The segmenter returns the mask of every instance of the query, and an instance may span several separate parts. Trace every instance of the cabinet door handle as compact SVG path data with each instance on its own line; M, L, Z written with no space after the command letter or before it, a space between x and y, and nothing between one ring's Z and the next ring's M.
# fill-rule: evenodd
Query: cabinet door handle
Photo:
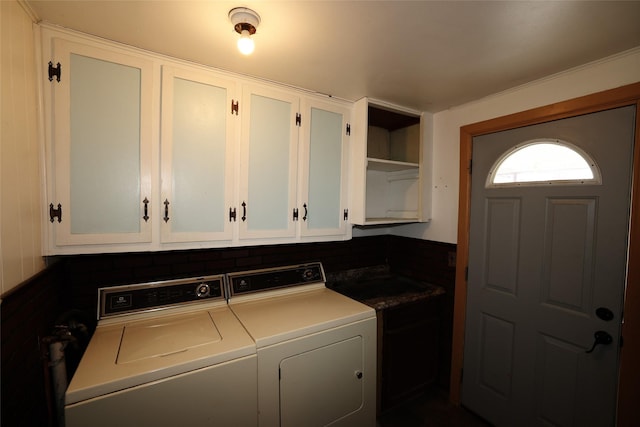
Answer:
M246 216L247 212L246 207L247 206L245 202L243 200L241 207L242 205L243 211L243 216L241 218L243 222L246 220Z
M306 221L308 214L308 210L306 202L304 205L303 203L304 212L303 221Z
M162 203L165 205L164 212L164 218L163 218L166 224L169 220L169 210L168 205L169 207L170 202L168 202L168 199L164 199L166 200Z
M148 206L149 202L148 198L145 197L144 201L143 199L144 209L144 213L143 218L145 222L148 222L149 218L148 213Z

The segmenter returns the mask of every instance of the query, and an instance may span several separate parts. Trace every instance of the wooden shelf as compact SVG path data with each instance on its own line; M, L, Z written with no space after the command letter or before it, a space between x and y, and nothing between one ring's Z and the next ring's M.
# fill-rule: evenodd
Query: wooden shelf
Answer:
M362 224L366 226L371 225L385 225L402 224L419 222L419 219L417 217L411 218L389 217L381 217L379 218L366 218L364 224Z
M416 163L406 162L374 158L367 157L367 166L368 170L372 170L384 172L392 172L405 170L412 169L418 169L420 164Z

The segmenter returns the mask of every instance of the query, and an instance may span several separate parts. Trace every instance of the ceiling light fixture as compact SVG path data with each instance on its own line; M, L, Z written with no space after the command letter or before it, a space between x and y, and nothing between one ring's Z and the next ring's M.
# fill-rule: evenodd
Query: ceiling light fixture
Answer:
M245 55L248 55L252 53L254 49L254 42L250 35L256 34L256 30L260 22L260 18L257 13L250 9L242 7L240 7L229 10L229 18L233 24L235 30L240 36L237 43L238 48L241 53Z

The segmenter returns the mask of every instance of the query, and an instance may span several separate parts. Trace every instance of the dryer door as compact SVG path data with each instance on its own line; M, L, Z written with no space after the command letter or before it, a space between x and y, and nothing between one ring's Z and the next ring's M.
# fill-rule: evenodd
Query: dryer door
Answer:
M316 426L323 426L331 424L356 412L363 407L363 340L360 335L339 342L302 353L283 359L280 363L280 385L281 427Z

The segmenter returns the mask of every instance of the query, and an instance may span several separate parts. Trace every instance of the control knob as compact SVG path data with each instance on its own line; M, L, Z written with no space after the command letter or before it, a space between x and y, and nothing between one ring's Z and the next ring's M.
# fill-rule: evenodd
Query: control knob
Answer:
M307 269L303 271L303 280L308 281L312 280L315 278L315 274L313 270L311 269Z
M199 284L198 284L196 289L196 293L197 297L202 298L206 297L210 295L210 287L208 283L204 282L203 282Z

